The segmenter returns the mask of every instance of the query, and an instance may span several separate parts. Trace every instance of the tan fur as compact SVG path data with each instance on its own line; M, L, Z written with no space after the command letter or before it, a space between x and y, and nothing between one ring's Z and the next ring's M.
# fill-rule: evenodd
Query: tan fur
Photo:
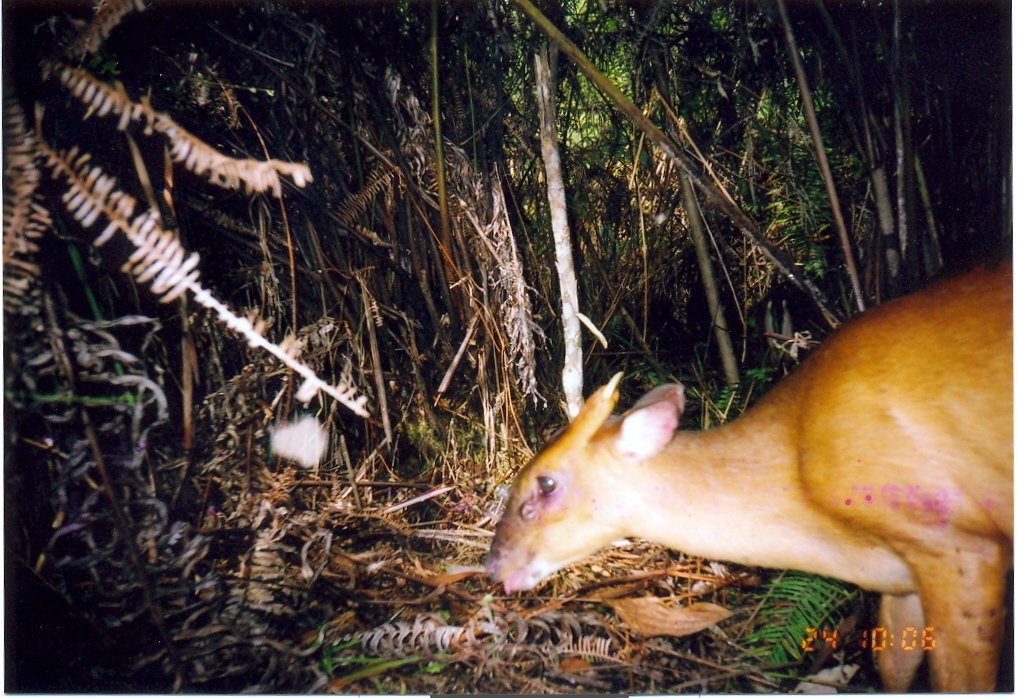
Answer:
M607 419L617 400L616 381L593 394L575 422L518 474L488 561L489 573L509 589L530 589L544 577L624 536L639 536L694 555L751 565L797 569L839 578L884 594L883 619L903 624L890 635L918 622L935 629L936 648L929 652L933 687L945 691L989 691L994 687L1004 615L1005 574L1012 563L1013 513L1013 368L1012 285L1010 267L980 271L871 310L833 335L816 353L743 416L726 426L704 432L670 432L667 417L683 408L682 387L658 388L622 417ZM891 654L878 659L886 688L899 691L909 685L918 663L913 655ZM665 440L646 457L639 455L662 434Z

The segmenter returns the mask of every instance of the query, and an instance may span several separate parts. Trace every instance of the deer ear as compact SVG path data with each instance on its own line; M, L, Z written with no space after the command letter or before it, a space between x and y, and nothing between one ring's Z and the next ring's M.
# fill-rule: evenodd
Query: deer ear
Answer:
M623 455L642 460L656 456L672 439L684 408L684 388L679 384L671 384L656 388L645 395L621 418L621 426L616 439L615 448Z
M607 384L594 392L585 402L580 411L559 439L563 443L569 442L584 443L592 437L610 417L618 399L617 387L622 377L623 373L617 373Z

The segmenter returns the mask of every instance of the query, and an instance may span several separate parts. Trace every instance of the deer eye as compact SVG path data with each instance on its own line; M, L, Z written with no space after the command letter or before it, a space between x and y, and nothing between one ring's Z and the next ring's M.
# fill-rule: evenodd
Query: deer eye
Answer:
M541 493L544 496L551 494L556 489L556 481L552 478L545 476L539 476L537 479L537 483Z

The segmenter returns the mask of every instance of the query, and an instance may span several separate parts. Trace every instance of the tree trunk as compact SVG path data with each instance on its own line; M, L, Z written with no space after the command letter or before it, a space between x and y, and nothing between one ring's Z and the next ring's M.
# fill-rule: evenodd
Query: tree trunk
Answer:
M582 370L582 352L577 283L574 267L564 188L555 129L555 100L549 66L548 51L546 45L535 57L536 92L540 117L540 129L541 149L546 174L552 229L555 244L556 264L560 283L565 354L562 377L568 415L570 420L577 415L582 404L583 375Z

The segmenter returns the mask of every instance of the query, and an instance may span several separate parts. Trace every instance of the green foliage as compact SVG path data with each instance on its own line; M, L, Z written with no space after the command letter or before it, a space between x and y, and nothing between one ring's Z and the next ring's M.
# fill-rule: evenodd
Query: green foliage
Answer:
M746 369L744 373L747 379L756 383L762 386L766 386L772 383L778 377L778 367L762 366L757 368Z
M795 571L786 571L767 585L761 609L758 615L758 629L742 642L748 649L745 659L767 664L782 664L801 661L803 657L803 642L812 636L810 629L836 626L843 618L849 606L861 592L848 584L827 578Z
M730 30L732 21L731 8L726 6L717 5L710 14L710 27L716 34Z
M446 663L438 662L440 661L431 660L423 667L423 671L428 674L435 675L440 673L447 667Z
M747 399L748 395L746 391L749 387L745 380L735 386L708 381L689 391L692 398L698 400L702 406L702 412L699 427L704 430L731 421L740 415L748 405Z
M367 678L376 677L393 669L420 662L421 658L416 655L402 658L394 659L359 657L336 659L333 670L343 666L359 666L363 667L339 678L342 684L347 684Z
M433 458L442 451L443 446L441 434L429 422L423 415L418 415L414 418L408 418L401 427L416 453L429 460Z
M97 52L88 60L87 65L90 72L98 77L109 79L115 79L120 73L119 61L115 58L105 56L102 52Z

